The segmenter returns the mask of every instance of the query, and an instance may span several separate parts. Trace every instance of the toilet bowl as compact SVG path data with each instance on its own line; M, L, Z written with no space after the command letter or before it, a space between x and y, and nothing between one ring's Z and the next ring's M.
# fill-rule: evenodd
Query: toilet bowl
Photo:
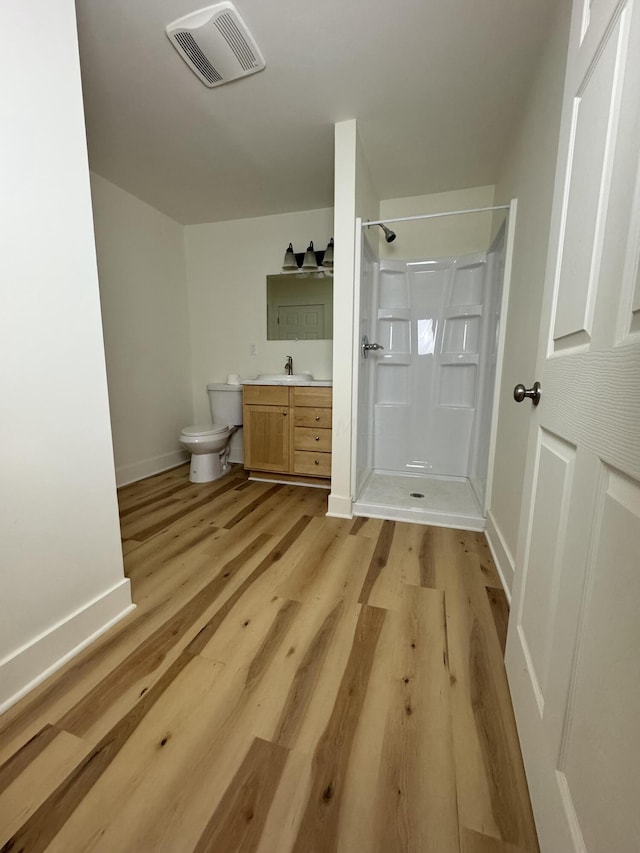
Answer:
M242 386L213 383L207 386L213 423L186 426L180 433L179 440L183 448L191 454L190 473L190 482L201 483L211 482L223 476L231 468L228 461L231 437L242 424ZM215 420L222 417L222 422Z
M187 427L182 430L179 437L182 447L191 454L190 481L199 483L213 481L228 471L230 466L225 458L231 433L231 429L227 425L221 424L206 424Z

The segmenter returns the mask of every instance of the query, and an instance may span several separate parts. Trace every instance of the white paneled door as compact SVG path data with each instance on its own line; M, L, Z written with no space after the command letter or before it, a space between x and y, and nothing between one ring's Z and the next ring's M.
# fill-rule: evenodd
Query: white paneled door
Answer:
M638 853L640 849L640 89L640 8L637 0L574 0L537 374L521 380L540 380L543 395L537 408L527 399L519 405L530 407L531 422L522 517L506 661L542 853Z

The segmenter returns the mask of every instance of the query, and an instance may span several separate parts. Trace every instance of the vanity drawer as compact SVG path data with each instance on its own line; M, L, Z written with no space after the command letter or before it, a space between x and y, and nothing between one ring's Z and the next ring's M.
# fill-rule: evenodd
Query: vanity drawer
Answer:
M331 452L331 439L332 433L330 429L317 429L296 426L294 433L294 446L295 450L303 450L321 452Z
M331 473L331 453L313 452L296 450L294 453L294 473L323 477L330 477Z
M312 408L314 407L302 408L297 407L294 411L294 425L297 427L312 427L326 429L330 429L332 425L332 410L329 408Z
M293 403L295 406L312 407L332 407L332 387L326 387L298 386L293 386L292 390L293 394Z
M285 386L273 386L245 385L243 388L243 403L248 404L289 406L289 388Z

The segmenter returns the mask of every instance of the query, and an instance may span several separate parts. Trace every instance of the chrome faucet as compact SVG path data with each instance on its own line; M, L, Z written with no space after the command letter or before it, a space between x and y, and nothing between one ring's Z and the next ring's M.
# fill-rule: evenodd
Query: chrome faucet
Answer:
M288 355L287 358L285 366L285 371L287 375L292 375L293 371L293 360L291 355Z

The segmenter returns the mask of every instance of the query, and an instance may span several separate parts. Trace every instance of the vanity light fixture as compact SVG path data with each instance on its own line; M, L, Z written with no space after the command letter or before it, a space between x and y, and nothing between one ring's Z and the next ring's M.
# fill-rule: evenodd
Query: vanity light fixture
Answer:
M311 241L305 253L302 265L302 270L316 270L318 266L316 255L312 241Z
M334 240L332 236L329 242L323 256L321 263L322 266L332 268L333 266Z
M292 243L289 243L287 250L286 250L282 267L283 270L298 270L298 265L295 254L293 248Z
M326 273L333 268L334 237L332 237L324 251L315 249L312 240L305 253L296 253L291 242L285 252L282 268L283 272L298 272L302 270L306 272L312 272L318 270L319 267L324 267Z

